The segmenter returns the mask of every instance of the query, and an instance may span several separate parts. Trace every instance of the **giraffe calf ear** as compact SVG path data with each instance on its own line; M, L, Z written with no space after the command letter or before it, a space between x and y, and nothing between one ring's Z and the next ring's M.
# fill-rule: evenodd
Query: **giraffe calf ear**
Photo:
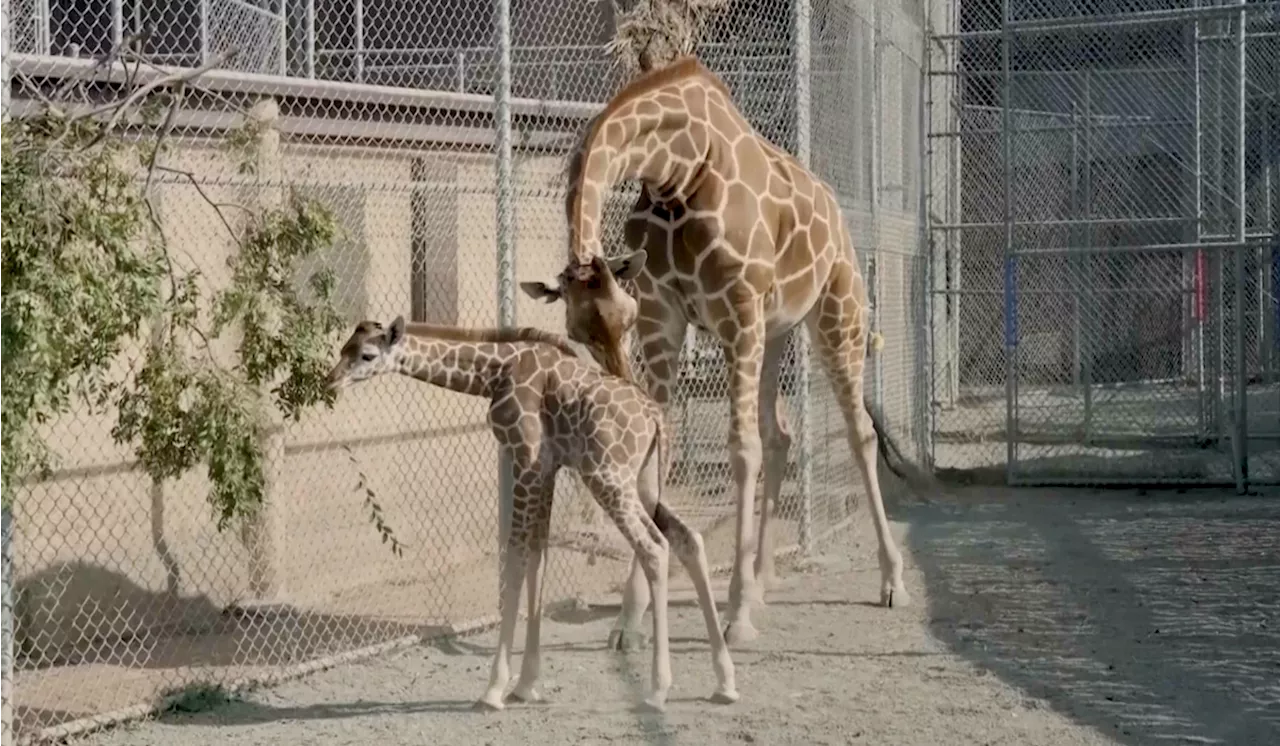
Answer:
M553 288L542 282L521 282L520 287L528 296L536 300L541 299L549 304L561 299L562 295L561 291L557 288Z
M386 334L387 347L394 346L402 340L405 334L406 323L403 315L398 315L392 322Z
M647 252L642 249L625 256L609 260L608 264L610 272L620 281L632 280L643 268L647 259Z

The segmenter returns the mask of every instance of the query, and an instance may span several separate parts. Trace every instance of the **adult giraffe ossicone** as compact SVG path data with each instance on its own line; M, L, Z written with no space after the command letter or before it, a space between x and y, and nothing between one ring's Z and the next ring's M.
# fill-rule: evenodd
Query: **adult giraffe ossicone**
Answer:
M529 296L566 302L566 329L570 338L590 346L605 329L613 339L621 338L632 318L643 349L650 393L666 408L676 384L678 360L688 322L717 336L728 363L731 406L729 449L737 500L736 545L725 639L731 646L758 636L749 616L752 604L764 602L757 576L772 579L772 551L767 530L769 508L779 495L790 438L779 405L778 377L788 331L806 321L845 418L850 445L865 486L878 539L882 605L907 604L902 558L890 532L876 473L877 426L863 400L863 370L869 333L867 292L834 191L789 154L759 135L736 107L726 85L694 57L685 57L667 67L642 75L621 90L588 126L569 164L566 206L570 240L569 263L556 288L540 283L522 284ZM634 178L645 186L624 230L632 254L604 263L591 261L602 254L602 208L614 185ZM767 453L758 554L752 529L756 481ZM635 278L639 304L628 310L613 277L600 277L602 271ZM617 629L638 629L639 619L625 605Z

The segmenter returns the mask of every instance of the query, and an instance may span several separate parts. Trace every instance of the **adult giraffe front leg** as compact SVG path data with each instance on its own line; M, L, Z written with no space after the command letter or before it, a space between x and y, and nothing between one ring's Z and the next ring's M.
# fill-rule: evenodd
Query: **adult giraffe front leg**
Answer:
M675 437L669 406L678 383L679 357L687 332L687 321L659 299L648 275L643 272L637 279L639 302L639 315L634 331L643 351L645 363L645 377L649 393L663 410L671 442ZM641 624L643 616L650 603L650 587L637 556L633 556L628 578L623 593L621 609L608 638L608 649L622 651L641 649L647 644L646 634Z
M731 320L719 323L729 370L729 395L731 407L729 442L729 455L736 495L736 548L729 590L728 623L723 636L730 646L752 641L759 635L750 618L752 606L762 601L762 590L756 580L753 559L756 549L753 522L756 483L762 464L763 449L759 429L760 382L763 362L765 325L760 300L756 298L739 306L736 328L732 334L727 334Z

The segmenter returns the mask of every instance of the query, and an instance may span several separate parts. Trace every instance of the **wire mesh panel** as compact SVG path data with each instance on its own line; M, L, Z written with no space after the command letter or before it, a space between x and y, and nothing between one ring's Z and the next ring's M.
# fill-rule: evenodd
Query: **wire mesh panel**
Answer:
M321 261L337 271L337 304L346 321L390 318L489 327L504 319L560 331L564 311L514 294L509 266L524 280L555 274L565 261L564 162L583 126L624 81L603 49L616 21L611 3L511 2L508 36L498 34L492 5L460 2L191 0L167 4L38 2L15 2L15 53L6 60L21 78L11 114L21 116L34 105L24 86L55 86L72 75L101 74L108 93L129 77L119 64L89 73L116 42L132 40L151 63L215 69L192 84L166 135L172 146L150 184L159 219L183 266L200 269L212 288L226 281L233 242L216 206L278 205L289 190L317 200L334 213L343 230ZM45 429L59 460L52 479L25 485L13 511L17 652L13 697L20 734L65 733L130 714L129 708L194 685L270 679L492 620L497 610L500 460L485 418L488 403L405 379L379 378L344 392L332 411L309 411L298 424L277 423L268 436L270 500L258 518L219 533L207 502L208 480L200 473L154 485L110 435L115 413L75 412ZM929 448L928 258L922 252L924 3L908 2L889 8L832 0L737 0L710 27L698 54L727 82L743 112L764 136L801 157L837 191L871 295L873 330L883 341L868 361L866 393L904 454L924 462ZM823 373L794 335L784 364L782 389L794 439L774 520L774 546L782 551L812 551L830 542L862 492L840 412ZM677 437L668 501L705 534L713 566L732 557L732 506L727 447L729 410L723 353L708 335L690 332L671 416ZM546 602L617 593L630 557L573 474L563 474L553 520ZM358 484L373 491L407 551L397 559L368 525ZM621 227L638 194L633 184L618 189L609 204L607 251L621 251ZM247 135L253 156L249 169L229 144ZM502 161L503 116L510 114L512 161Z
M954 377L939 420L939 441L989 440L984 453L948 454L956 467L1001 466L1017 482L1269 481L1276 442L1258 429L1273 416L1275 392L1264 381L1274 341L1265 321L1274 303L1263 266L1275 237L1268 173L1260 153L1273 129L1275 15L1254 7L1167 2L1123 4L1105 11L1045 2L990 2L962 9L959 33L945 37L958 65L942 74L956 76L961 93L953 128L937 138L955 143L963 165L959 214L935 227L934 238L954 241L944 293L958 320L954 369L934 374Z

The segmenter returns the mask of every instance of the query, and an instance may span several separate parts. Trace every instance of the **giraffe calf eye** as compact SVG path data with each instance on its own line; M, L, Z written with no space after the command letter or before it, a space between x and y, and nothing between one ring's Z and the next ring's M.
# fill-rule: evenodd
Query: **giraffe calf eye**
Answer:
M375 353L363 353L360 358L365 362L371 362L375 360L377 356Z

